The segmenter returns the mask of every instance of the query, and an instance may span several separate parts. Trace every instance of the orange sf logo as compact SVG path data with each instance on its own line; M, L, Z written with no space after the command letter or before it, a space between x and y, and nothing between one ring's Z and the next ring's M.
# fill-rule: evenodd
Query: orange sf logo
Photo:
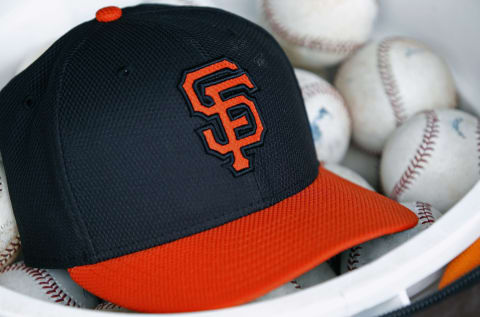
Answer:
M236 175L241 175L253 169L250 160L245 154L245 150L261 144L264 132L263 124L254 100L250 98L244 93L237 93L230 97L220 96L231 89L244 86L251 90L256 88L245 72L234 63L223 59L212 64L205 65L185 73L181 86L193 113L207 120L215 120L220 126L224 133L223 140L216 136L214 127L208 126L201 129L207 151L224 159L230 159L232 172ZM207 76L211 77L210 82L215 82L204 86L204 96L211 99L202 98L210 103L206 105L200 99L202 95L199 82L205 81ZM224 75L222 80L217 80L220 74Z

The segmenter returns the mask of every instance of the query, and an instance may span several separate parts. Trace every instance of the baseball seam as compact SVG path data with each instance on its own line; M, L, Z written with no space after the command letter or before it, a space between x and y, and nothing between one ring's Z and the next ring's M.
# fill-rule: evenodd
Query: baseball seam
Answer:
M397 82L393 74L393 70L389 54L393 43L401 38L395 37L393 38L388 38L382 41L378 44L377 55L377 64L379 73L384 90L391 106L396 123L396 127L400 125L407 119L406 113Z
M278 36L286 41L302 47L308 48L313 50L322 51L334 54L342 54L348 55L363 45L363 43L348 41L332 40L318 37L302 36L291 32L283 25L277 21L271 9L269 0L263 0L263 9L265 13L265 17L268 23L271 27L274 33L278 34Z
M299 284L297 280L293 280L289 282L292 284L293 284L296 289L300 289L302 288L300 284Z
M344 99L343 98L336 90L331 87L327 85L325 85L319 82L314 82L306 84L300 87L303 95L305 99L313 97L318 95L325 94L332 96L332 97L341 102L344 103Z
M347 267L348 271L351 271L357 269L358 267L360 254L359 250L363 249L362 248L361 246L356 246L352 248L351 247L347 261Z
M426 117L426 126L424 129L424 133L421 142L417 148L414 156L396 184L394 186L390 196L395 200L399 200L400 196L407 190L409 189L415 179L420 175L420 171L425 168L426 165L434 150L435 141L438 137L439 129L439 119L437 115L434 111L429 111L425 113Z
M6 265L11 258L15 255L21 246L20 238L18 235L13 239L12 239L5 249L5 250L0 253L0 268L1 268Z
M95 310L116 310L121 309L121 307L117 305L110 302L103 302L95 307Z
M55 280L46 270L42 269L28 267L23 263L20 262L6 267L0 271L2 273L13 271L22 271L29 275L40 287L44 292L48 296L56 303L62 303L66 305L66 306L81 307L76 301L63 291L55 281Z
M422 202L417 201L416 203L416 207L419 221L421 221L421 224L430 224L435 222L435 219L433 215L431 210L432 206L430 204Z

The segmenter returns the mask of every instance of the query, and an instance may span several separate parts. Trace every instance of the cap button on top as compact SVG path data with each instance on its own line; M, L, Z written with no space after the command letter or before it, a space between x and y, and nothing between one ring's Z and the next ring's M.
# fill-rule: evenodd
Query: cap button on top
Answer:
M114 21L118 19L122 16L122 10L119 8L115 6L109 6L98 10L96 13L96 20L100 22L109 22Z

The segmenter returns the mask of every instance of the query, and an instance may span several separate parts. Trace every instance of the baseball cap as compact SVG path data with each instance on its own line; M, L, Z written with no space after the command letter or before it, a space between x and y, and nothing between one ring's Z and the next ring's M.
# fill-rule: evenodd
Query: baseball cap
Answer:
M317 159L301 93L290 63L277 43L266 31L242 18L215 8L140 5L128 8L107 7L97 11L96 18L74 28L53 44L40 58L13 79L0 93L0 142L14 210L22 240L26 264L34 267L67 268L72 279L95 295L129 309L147 312L179 312L220 308L249 302L309 270L345 249L382 235L410 228L418 222L416 215L392 200L353 184L323 169Z

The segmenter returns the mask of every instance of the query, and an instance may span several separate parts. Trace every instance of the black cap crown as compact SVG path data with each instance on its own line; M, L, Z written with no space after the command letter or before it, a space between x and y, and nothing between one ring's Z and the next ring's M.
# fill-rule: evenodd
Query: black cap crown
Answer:
M33 64L9 83L0 94L0 143L13 205L24 247L25 260L29 265L45 267L67 267L92 263L152 247L212 228L262 209L302 190L314 180L318 172L318 164L300 91L291 66L277 43L261 28L241 18L217 9L207 8L143 5L125 9L119 19L106 23L93 20L78 26L61 38Z

